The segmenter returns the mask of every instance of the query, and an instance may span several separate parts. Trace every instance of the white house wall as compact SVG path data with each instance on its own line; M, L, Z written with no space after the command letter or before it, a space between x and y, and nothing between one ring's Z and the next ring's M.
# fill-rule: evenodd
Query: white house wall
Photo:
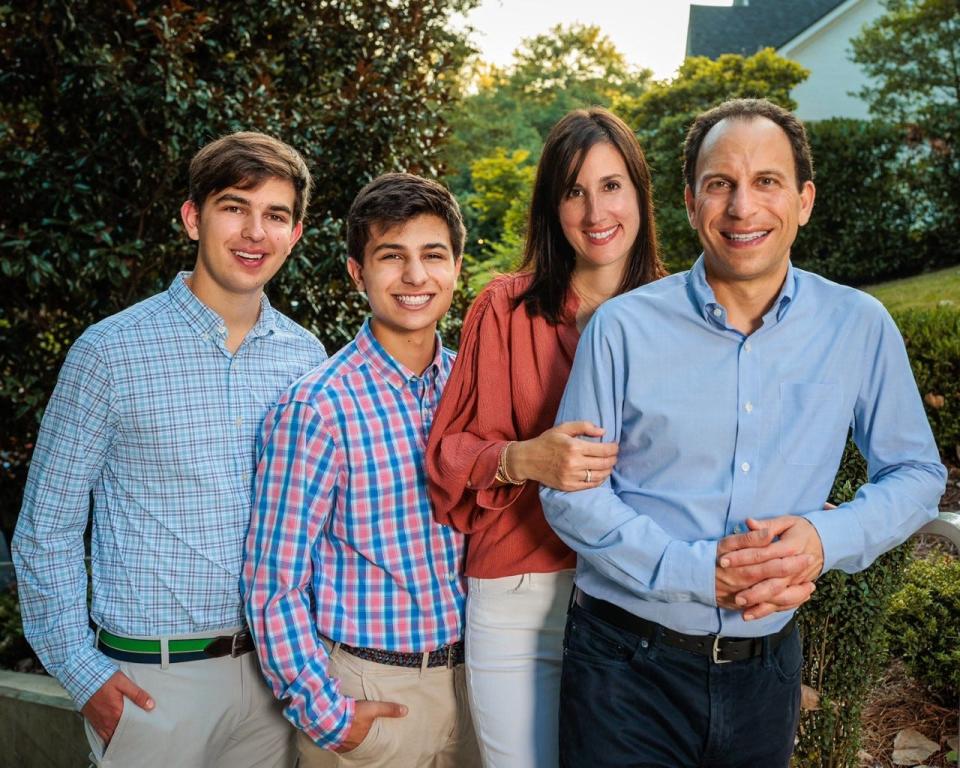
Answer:
M809 78L794 89L792 95L798 105L797 114L803 120L816 120L836 117L869 118L867 105L855 95L868 80L859 66L850 60L851 51L850 40L859 34L863 26L881 15L885 11L878 0L851 0L837 7L834 11L780 48L777 53L801 64L811 71Z

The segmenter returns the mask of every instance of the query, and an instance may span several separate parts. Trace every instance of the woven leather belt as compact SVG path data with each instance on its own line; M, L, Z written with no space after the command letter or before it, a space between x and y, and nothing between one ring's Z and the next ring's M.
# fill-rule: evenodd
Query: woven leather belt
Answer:
M244 629L236 633L228 635L181 639L173 638L167 640L168 662L173 663L206 659L226 656L237 657L254 650L253 640L248 629ZM119 660L137 663L158 664L163 663L162 644L161 638L130 638L114 634L101 628L97 634L96 647L107 656Z
M745 660L762 654L764 637L748 638L726 637L715 635L689 635L681 633L635 615L615 605L587 594L580 589L576 589L575 603L588 613L618 628L650 640L659 632L659 637L664 644L682 649L709 658L716 664ZM794 630L795 621L793 617L778 633L767 636L772 650Z
M464 662L464 645L462 640L456 642L425 653L389 651L362 647L355 647L342 643L338 646L344 651L358 658L381 664L403 667L416 668L422 667L424 656L428 656L426 667L437 667L444 666L451 668L458 666Z

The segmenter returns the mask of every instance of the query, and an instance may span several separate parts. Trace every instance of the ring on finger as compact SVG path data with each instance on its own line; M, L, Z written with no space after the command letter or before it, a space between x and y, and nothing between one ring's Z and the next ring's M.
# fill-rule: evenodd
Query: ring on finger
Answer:
M592 473L590 469L589 468L585 470L584 482L588 484L592 482Z

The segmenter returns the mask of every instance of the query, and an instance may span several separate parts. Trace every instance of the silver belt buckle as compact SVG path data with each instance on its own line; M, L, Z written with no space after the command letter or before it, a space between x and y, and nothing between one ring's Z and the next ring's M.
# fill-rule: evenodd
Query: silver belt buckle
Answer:
M231 636L231 647L230 654L231 658L236 658L240 655L237 651L237 646L239 637L247 630L242 630L235 633Z
M447 646L447 661L446 665L448 669L453 669L454 665L453 663L454 657L454 646L452 643Z
M721 664L730 663L732 660L719 659L719 653L720 649L719 644L722 636L716 635L713 642L712 649L712 661L716 664Z

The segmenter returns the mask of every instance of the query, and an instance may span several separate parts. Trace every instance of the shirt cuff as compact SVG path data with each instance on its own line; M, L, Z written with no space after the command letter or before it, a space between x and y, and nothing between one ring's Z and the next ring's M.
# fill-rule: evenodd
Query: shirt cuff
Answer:
M803 515L815 528L819 536L823 552L823 573L836 568L838 563L846 558L860 554L865 546L862 537L856 534L857 523L850 518L849 511L844 509L844 504L834 509L815 510Z
M712 607L716 607L716 573L717 541L709 540L699 540L693 542L673 541L667 546L661 563L660 572L656 577L656 586L655 591L664 595L665 599L671 602L698 602Z
M113 661L91 646L85 645L73 655L56 676L59 681L73 699L78 710L82 709L92 696L118 671L118 667Z
M346 738L354 719L355 711L355 701L351 698L344 696L340 696L338 701L315 722L308 725L301 724L294 720L294 724L301 728L306 735L319 747L330 750L340 746Z

